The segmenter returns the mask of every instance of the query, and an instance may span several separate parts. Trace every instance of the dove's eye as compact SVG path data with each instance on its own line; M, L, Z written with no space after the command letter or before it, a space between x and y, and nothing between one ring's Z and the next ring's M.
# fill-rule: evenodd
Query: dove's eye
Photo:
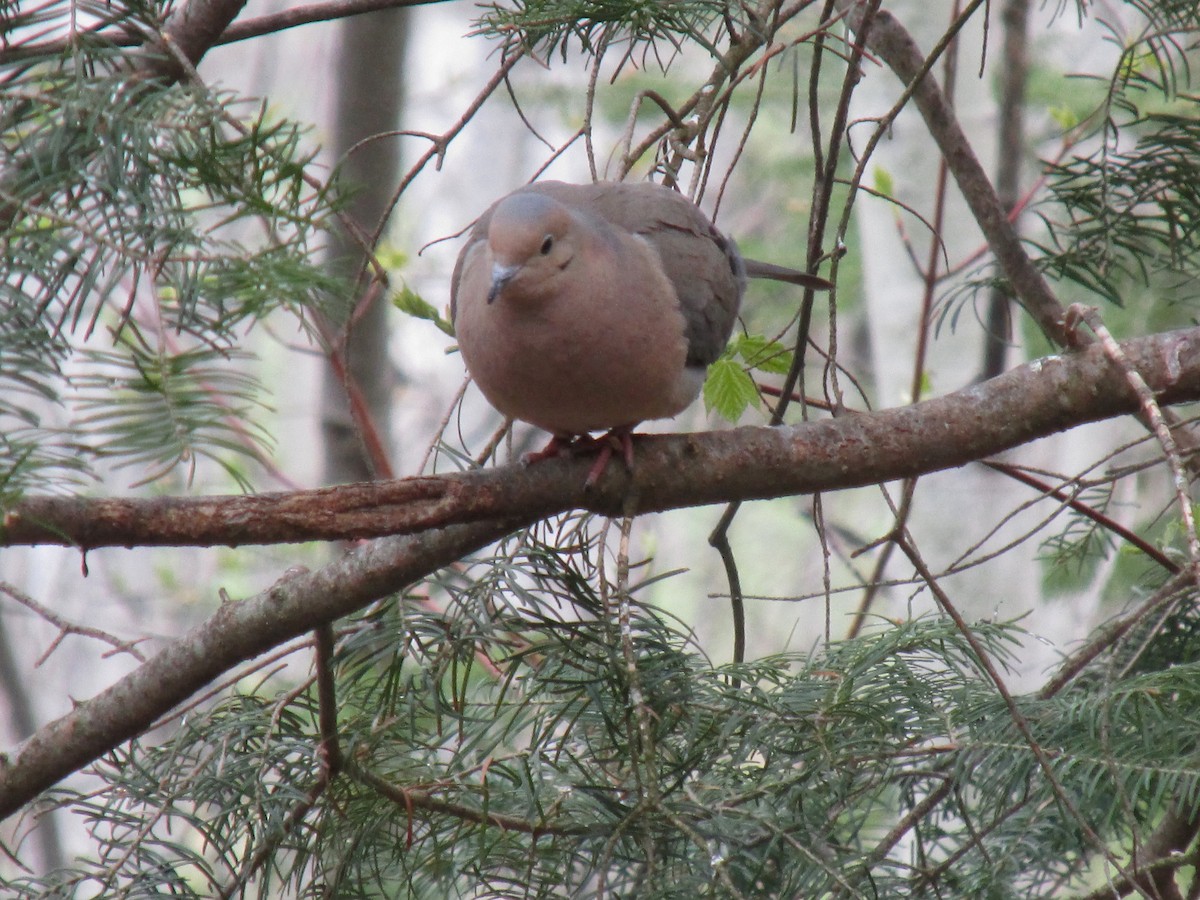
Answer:
M549 254L553 247L554 242L552 236L546 235L542 243L540 249L540 254L544 256Z

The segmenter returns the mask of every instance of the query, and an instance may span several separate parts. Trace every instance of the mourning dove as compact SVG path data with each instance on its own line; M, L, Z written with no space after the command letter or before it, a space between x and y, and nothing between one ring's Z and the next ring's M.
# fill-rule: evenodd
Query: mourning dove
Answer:
M747 277L767 277L824 289L830 283L801 272L747 260L691 201L667 187L649 183L600 183L581 185L549 181L530 184L497 201L479 218L456 262L451 284L451 313L464 363L484 396L504 415L533 424L555 436L548 448L534 458L550 455L576 438L604 429L619 439L628 464L633 459L629 431L641 421L673 417L696 400L708 366L718 358L733 331ZM612 451L609 440L589 476L589 485L599 476Z

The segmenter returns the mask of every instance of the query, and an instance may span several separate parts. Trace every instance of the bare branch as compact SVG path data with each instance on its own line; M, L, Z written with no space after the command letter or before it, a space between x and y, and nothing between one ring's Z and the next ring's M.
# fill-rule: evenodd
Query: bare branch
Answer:
M59 633L46 650L39 656L34 665L39 667L60 646L63 639L70 634L94 639L107 644L113 648L107 655L125 652L141 662L145 662L145 657L136 645L145 639L140 638L129 641L124 641L103 630L70 622L7 582L0 582L0 594L4 594L59 629Z
M1161 445L1171 472L1182 522L1186 533L1186 543L1194 577L1200 580L1200 538L1197 534L1190 493L1190 485L1178 447L1156 399L1137 371L1126 358L1122 349L1104 324L1097 309L1074 303L1067 311L1067 326L1072 329L1079 320L1085 321L1099 339L1106 354L1125 374L1127 382L1137 397L1142 419L1149 427Z
M225 44L241 41L304 25L347 18L378 11L439 3L444 0L332 0L332 2L316 3L295 6L241 22L232 23L222 35L218 43Z
M231 22L220 34L212 45L224 45L275 33L308 24L339 20L382 10L432 4L444 0L331 0L327 2L300 5L239 22ZM0 48L0 66L27 59L59 55L71 49L69 40L56 39L37 42L18 43ZM136 47L144 43L144 38L124 29L102 26L88 30L81 30L97 41L103 41L115 47Z
M1175 882L1175 874L1180 868L1196 865L1196 853L1183 853L1195 839L1200 827L1200 813L1194 812L1186 813L1175 807L1167 812L1158 826L1135 854L1130 866L1117 878L1081 898L1081 900L1105 900L1127 896L1136 891L1143 896L1172 900L1183 896Z
M398 589L537 517L578 505L619 513L630 482L613 467L591 495L583 490L584 460L555 460L524 470L506 469L286 495L139 501L36 498L9 512L4 523L7 542L106 543L172 543L201 531L222 544L266 539L264 520L293 534L332 531L331 524L372 533L376 517L394 529L430 528L437 523L489 519L371 543L316 573L299 573L246 602L225 604L210 620L179 639L123 680L39 731L0 765L0 816L7 816L51 784L137 733L228 668ZM868 484L958 465L1078 424L1139 409L1125 376L1098 345L1076 354L1040 360L979 386L909 407L781 428L745 428L730 432L643 438L633 483L641 513L732 498L763 497ZM1126 342L1121 349L1162 404L1200 397L1200 327Z
M1138 400L1123 373L1098 344L1080 352L1036 360L988 382L910 406L777 428L756 427L681 435L642 435L637 440L637 464L631 479L620 466L612 466L591 490L583 486L589 459L550 459L527 468L512 467L297 492L238 496L145 499L29 497L8 510L0 524L0 546L56 544L88 549L105 546L233 545L374 537L505 517L528 521L577 507L619 516L628 490L636 489L640 512L859 487L953 468L1081 424L1139 411ZM1161 405L1200 399L1200 327L1128 340L1120 347Z

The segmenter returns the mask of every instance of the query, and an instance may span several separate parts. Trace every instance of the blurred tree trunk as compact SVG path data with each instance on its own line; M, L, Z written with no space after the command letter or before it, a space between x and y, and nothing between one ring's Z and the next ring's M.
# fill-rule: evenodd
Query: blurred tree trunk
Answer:
M0 609L0 708L5 708L8 716L10 736L8 743L14 745L34 734L40 725L33 698L28 689L23 660L16 653L9 635L14 625L11 614ZM43 872L62 866L65 862L60 832L60 822L64 815L61 811L46 811L41 817L39 826L33 834L40 858L38 864Z
M369 136L398 129L402 111L404 74L409 18L407 9L392 9L346 19L340 26L341 35L336 65L337 88L330 145L335 159L342 160L342 186L354 195L346 212L368 234L375 231L398 180L400 161L398 139L389 136L366 144L345 157L350 149ZM361 392L367 410L385 450L390 458L390 402L397 375L388 355L387 295L380 295L365 309L358 310L345 344L346 374L327 368L323 377L321 426L324 446L324 482L335 483L368 480L380 475L364 447L362 437L353 420L345 380L350 379ZM351 275L362 268L362 248L345 233L330 249L332 265L343 266Z
M1028 77L1028 36L1029 0L1007 0L1002 10L1003 40L1002 52L1004 61L1000 78L998 157L996 171L996 189L1002 203L1010 213L1019 203L1021 166L1025 150L1024 121L1025 90ZM995 377L1005 371L1009 344L1012 336L1011 303L1007 292L993 288L987 306L984 357L980 381Z

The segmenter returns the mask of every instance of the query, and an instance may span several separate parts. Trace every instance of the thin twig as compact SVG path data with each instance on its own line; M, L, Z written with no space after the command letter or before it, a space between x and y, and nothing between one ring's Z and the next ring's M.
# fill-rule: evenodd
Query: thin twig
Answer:
M1073 820L1092 847L1114 866L1122 868L1107 844L1084 817L1055 774L1049 757L1034 735L1029 721L1021 711L983 644L954 605L924 561L912 542L911 536L906 532L898 537L897 546L908 558L934 597L942 611L950 618L971 649L977 664L995 688L1008 711L1010 717L1029 748L1059 804Z
M724 566L728 585L733 633L733 661L738 664L744 662L746 647L745 606L737 562L729 538L729 525L741 504L735 503L728 505L718 524L709 535L708 543L717 550Z
M277 852L281 842L301 824L328 788L329 781L322 768L322 773L303 798L292 807L283 818L257 847L234 879L218 888L217 897L226 900L240 894L253 875L270 861L271 857Z
M1180 566L1155 546L1130 529L1064 490L1053 486L1028 474L1017 466L995 460L981 460L980 464L1043 493L1082 515L1137 549L1172 574L1180 572Z
M1097 308L1074 303L1068 310L1066 320L1068 329L1072 329L1077 321L1085 321L1102 344L1105 353L1123 373L1128 384L1137 397L1142 414L1161 446L1170 469L1175 492L1186 534L1186 544L1191 568L1198 587L1200 587L1200 538L1197 534L1190 493L1190 486L1177 445L1152 391L1104 324Z
M465 375L441 419L433 431L433 436L428 443L420 461L415 471L420 474L425 472L436 450L443 440L444 436L455 413L459 408L471 380L470 375Z
M519 51L507 55L497 70L451 127L440 136L440 140L425 150L400 181L384 210L378 226L369 237L368 246L376 246L397 203L410 184L432 159L437 158L439 166L447 147L461 132L495 91L505 82L509 73L526 54Z
M337 721L337 702L333 660L335 643L332 625L328 622L319 626L314 632L315 644L314 666L318 695L318 708L320 735L319 755L326 778L332 778L341 770L343 761L341 752Z
M146 657L137 648L137 644L147 641L145 637L124 641L103 630L70 622L60 616L14 586L6 582L0 582L0 593L5 594L18 603L59 629L59 633L48 647L33 664L35 668L40 667L61 644L65 637L72 634L97 640L114 648L104 654L104 659L116 653L128 653L140 662L146 662Z
M939 266L943 253L943 238L947 201L948 163L942 156L938 161L933 216L927 262L920 270L923 288L910 388L910 403L919 402L926 377L926 364ZM882 577L892 555L891 540L906 529L911 514L917 479L909 477L901 486L901 498L898 508L894 507L895 519L883 550L876 561L875 568L848 630L847 637L852 638L858 635L878 593L877 584ZM943 75L947 103L953 110L957 65L957 43L947 44L943 59ZM952 22L962 16L956 2Z
M963 196L1000 266L1022 303L1049 339L1059 346L1070 346L1074 336L1064 326L1065 312L1044 277L1028 256L971 144L935 79L928 75L933 64L966 23L988 0L972 0L928 56L923 55L915 40L890 11L880 11L862 38L894 71L906 87L899 101L883 118L870 140L852 180L859 184L872 149L881 140L900 109L912 98L948 164ZM851 27L862 32L862 14L852 0L838 0L847 12ZM853 193L846 206L839 234L847 234L849 217L854 198Z
M1038 692L1039 699L1048 699L1058 694L1098 656L1113 645L1149 615L1176 607L1180 601L1193 594L1188 584L1190 580L1186 573L1180 573L1171 579L1148 598L1135 610L1123 617L1115 619L1100 628L1085 645L1081 647L1064 660L1056 673Z
M393 802L406 808L411 815L413 811L418 810L444 815L482 825L488 825L507 831L529 834L535 837L543 835L576 836L608 833L608 824L583 826L557 824L547 820L534 821L496 812L486 808L480 810L462 803L439 799L429 790L395 785L348 759L346 772L349 776L371 788Z

